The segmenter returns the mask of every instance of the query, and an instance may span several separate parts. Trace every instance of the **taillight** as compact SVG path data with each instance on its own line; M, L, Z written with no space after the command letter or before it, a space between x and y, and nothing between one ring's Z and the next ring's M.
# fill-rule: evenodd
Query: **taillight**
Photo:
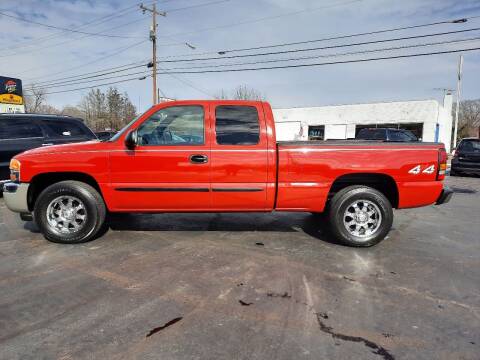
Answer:
M444 180L447 167L447 161L448 157L445 149L441 148L438 152L438 167L437 180Z

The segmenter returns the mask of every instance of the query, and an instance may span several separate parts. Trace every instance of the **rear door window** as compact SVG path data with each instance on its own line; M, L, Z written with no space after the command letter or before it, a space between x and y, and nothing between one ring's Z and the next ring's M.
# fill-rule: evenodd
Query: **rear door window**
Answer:
M249 106L223 105L221 106L217 106L215 114L216 118L215 131L216 129L216 142L220 145L256 145L259 143L260 135L260 131L258 111L255 107Z
M50 137L61 138L67 139L73 137L81 137L94 138L93 134L89 130L89 129L83 126L76 121L72 121L59 119L48 119L46 120L42 120L42 124L47 130Z
M43 138L43 133L40 127L33 120L29 119L4 119L0 121L0 140L11 140L20 139L39 138Z

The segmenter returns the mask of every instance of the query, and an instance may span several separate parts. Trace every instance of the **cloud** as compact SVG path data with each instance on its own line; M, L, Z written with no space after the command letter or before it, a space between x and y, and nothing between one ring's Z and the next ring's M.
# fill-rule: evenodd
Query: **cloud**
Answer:
M480 14L479 1L431 0L416 1L366 0L345 4L349 1L283 0L232 0L227 2L173 12L165 18L159 17L159 43L171 46L159 46L158 57L182 54L195 54L219 50L315 39L330 36L412 25ZM75 75L138 61L147 61L151 56L151 44L147 41L151 18L135 8L135 1L120 1L42 0L11 3L2 10L28 19L61 27L75 28L99 18L105 18L103 22L83 26L81 30L87 32L98 32L129 37L125 38L96 37L53 30L0 17L0 39L4 50L0 55L0 60L4 65L2 75L20 77L27 82L42 82L48 86L48 82L60 77ZM259 89L277 107L432 98L438 98L442 95L435 88L444 87L455 88L457 54L331 66L238 73L226 73L170 76L161 73L157 82L166 96L181 98L207 98L204 93L194 88L199 88L211 94L218 94L222 88L228 90L243 84ZM479 98L480 54L465 53L464 98ZM119 91L127 91L133 102L143 110L150 105L152 83L148 80L118 84ZM361 40L453 30L480 26L480 19L464 24L442 26L354 39ZM76 104L87 91L51 95L48 100L54 105ZM160 3L158 8L167 10L211 2L211 0L179 0ZM444 37L450 39L471 36L480 36L480 31L467 34ZM360 49L360 48L324 50L323 54ZM195 51L177 43L187 42L197 46ZM167 67L179 67L187 64L169 63ZM64 89L52 85L51 92ZM466 45L479 46L480 40ZM335 43L349 43L351 38ZM253 59L233 59L232 61L244 61ZM390 54L407 53L398 50ZM373 53L364 56L373 57L378 54ZM276 54L268 59L279 58ZM372 46L361 49L376 48Z

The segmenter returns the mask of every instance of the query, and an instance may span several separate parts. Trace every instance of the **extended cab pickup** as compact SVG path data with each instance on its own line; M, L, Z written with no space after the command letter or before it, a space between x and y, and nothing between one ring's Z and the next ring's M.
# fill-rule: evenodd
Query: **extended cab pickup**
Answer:
M343 142L276 142L273 113L268 103L251 101L175 101L154 106L106 142L93 141L82 143L45 147L28 151L14 157L11 162L11 182L4 185L4 196L7 207L27 218L32 214L45 238L53 242L76 243L92 240L104 225L107 212L252 212L295 211L328 214L333 235L349 246L371 246L382 240L390 230L393 219L393 209L409 208L448 202L452 192L443 186L447 156L443 145L435 143L388 143L347 141Z

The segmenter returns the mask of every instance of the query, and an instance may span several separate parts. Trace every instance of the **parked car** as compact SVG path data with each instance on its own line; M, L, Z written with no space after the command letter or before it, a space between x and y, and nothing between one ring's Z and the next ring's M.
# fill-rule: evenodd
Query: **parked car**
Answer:
M79 119L66 116L45 115L31 114L0 114L0 181L4 182L9 179L10 173L9 164L12 157L22 152L33 148L66 143L79 142L96 139L94 133Z
M108 140L112 137L118 132L114 131L97 131L99 132L95 132L95 134L99 140L104 141Z
M420 140L410 131L402 129L386 128L364 128L359 131L355 138L357 140L372 140L392 142L416 142Z
M452 158L451 165L450 176L456 176L462 174L480 174L480 138L463 138L460 142L454 153L454 157Z
M273 113L267 102L218 100L212 101L176 101L156 105L131 123L107 142L91 142L47 147L31 150L14 157L10 165L12 181L4 185L5 203L10 210L23 214L25 220L31 212L46 240L62 243L77 243L92 240L103 227L107 212L145 212L152 213L175 212L263 212L280 211L327 212L333 234L343 243L353 246L371 246L381 241L391 229L393 218L392 208L407 208L446 203L453 193L443 186L447 157L443 144L414 142L408 143L355 142L345 141L276 142Z

